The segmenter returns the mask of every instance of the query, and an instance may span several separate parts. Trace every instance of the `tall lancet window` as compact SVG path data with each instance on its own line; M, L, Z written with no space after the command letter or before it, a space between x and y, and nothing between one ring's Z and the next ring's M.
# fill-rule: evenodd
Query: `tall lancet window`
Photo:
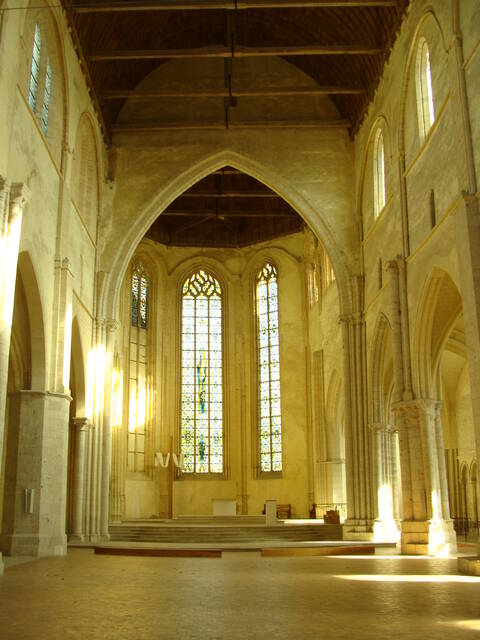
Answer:
M40 74L41 52L41 34L39 25L36 22L34 32L31 64L29 86L29 92L28 99L31 109L35 112L36 108L39 79Z
M282 438L280 385L278 301L277 268L273 265L267 262L257 275L256 294L257 340L258 364L258 384L260 452L260 472L282 472Z
M416 71L417 106L419 123L419 131L421 143L424 140L435 120L434 103L432 81L430 59L430 53L426 39L422 37L417 48Z
M133 270L131 282L131 317L130 340L129 385L128 451L128 470L133 471L145 471L145 436L148 418L148 405L147 356L147 334L149 289L150 283L147 273L141 264L137 264Z
M204 270L200 269L189 277L183 285L182 298L182 370L181 393L181 440L184 457L184 473L205 474L211 473L218 474L223 473L223 412L222 357L222 292L220 284L213 275Z
M375 135L374 146L373 164L374 178L374 215L376 219L384 207L386 199L385 196L385 159L383 134L381 128L378 128Z

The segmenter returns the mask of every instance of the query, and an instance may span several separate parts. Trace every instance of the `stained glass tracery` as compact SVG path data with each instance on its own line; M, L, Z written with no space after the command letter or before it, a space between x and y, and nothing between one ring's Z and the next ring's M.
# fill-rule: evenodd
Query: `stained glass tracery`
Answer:
M36 22L34 32L32 56L29 85L29 91L28 100L31 108L34 112L36 108L37 95L40 69L41 37L40 26Z
M182 292L182 374L181 397L181 433L182 451L184 455L184 473L223 473L223 401L222 378L222 291L219 282L212 274L200 269L185 281Z
M256 295L257 335L258 351L258 365L259 369L258 378L259 420L260 450L260 472L280 472L282 468L282 435L280 389L279 335L277 269L274 265L267 262L257 274Z
M131 325L145 329L147 328L148 310L148 302L149 280L142 266L140 265L135 268L132 276L131 299Z

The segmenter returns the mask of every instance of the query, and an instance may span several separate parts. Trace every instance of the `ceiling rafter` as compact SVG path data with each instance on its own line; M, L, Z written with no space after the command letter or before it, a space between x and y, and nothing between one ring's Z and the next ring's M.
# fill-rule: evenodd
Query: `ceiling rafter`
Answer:
M76 3L72 5L76 13L83 14L90 13L156 11L215 10L223 9L230 10L264 9L327 8L354 8L377 7L397 7L397 0L297 0L231 0L227 1L223 0L180 0L176 1L166 0L160 0L149 2L142 1L138 2L108 2Z
M382 49L377 46L354 44L340 44L338 45L280 46L250 47L236 46L235 49L223 46L203 47L184 49L163 49L157 50L153 49L141 50L114 50L98 51L89 55L89 60L93 62L137 60L183 59L204 58L232 58L294 56L322 56L355 55L377 56L382 54Z
M102 100L128 99L133 100L158 100L172 98L184 98L227 97L231 95L235 97L251 97L264 96L269 97L296 96L300 97L311 96L338 95L360 95L367 89L343 86L324 86L302 87L271 87L244 89L238 89L232 88L231 93L228 88L220 89L187 89L146 91L148 90L112 90L104 91L101 96Z
M227 127L225 122L183 122L177 123L169 122L151 122L147 123L139 122L124 122L113 124L110 131L118 133L137 133L142 132L151 133L157 131L163 131L206 130L237 129L312 129L339 128L346 129L351 126L351 121L344 119L321 119L314 121L299 120L283 121L230 122Z

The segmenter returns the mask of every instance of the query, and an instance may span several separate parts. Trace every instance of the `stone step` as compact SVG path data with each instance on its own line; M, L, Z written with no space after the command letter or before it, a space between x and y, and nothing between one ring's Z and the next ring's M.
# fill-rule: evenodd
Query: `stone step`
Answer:
M110 526L110 541L147 542L193 542L204 543L229 542L286 541L313 541L342 540L342 525L291 525L270 527L260 526L190 526L186 527L169 524L152 526L143 526L124 524Z

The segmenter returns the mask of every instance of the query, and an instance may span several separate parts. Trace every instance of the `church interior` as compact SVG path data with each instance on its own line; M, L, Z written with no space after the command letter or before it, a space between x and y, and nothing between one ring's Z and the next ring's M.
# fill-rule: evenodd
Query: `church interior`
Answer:
M480 1L474 0L64 0L4 0L0 5L0 560L0 621L9 638L61 637L80 589L88 594L79 607L77 637L155 638L149 597L165 602L164 613L179 619L164 623L164 637L257 638L269 631L280 638L317 637L319 625L338 623L335 602L344 601L348 615L332 637L386 637L393 632L415 639L419 624L434 637L471 637L480 627L473 589L480 576L479 526L480 380ZM161 550L172 557L128 557L128 549ZM21 623L24 596L40 619ZM228 618L229 607L245 609L244 625ZM364 626L357 601L370 599ZM342 556L324 555L325 545L342 550ZM201 556L219 548L221 561ZM42 601L41 590L51 590L51 602ZM131 597L123 571L131 575ZM130 603L117 611L116 599ZM418 612L418 597L428 604Z

